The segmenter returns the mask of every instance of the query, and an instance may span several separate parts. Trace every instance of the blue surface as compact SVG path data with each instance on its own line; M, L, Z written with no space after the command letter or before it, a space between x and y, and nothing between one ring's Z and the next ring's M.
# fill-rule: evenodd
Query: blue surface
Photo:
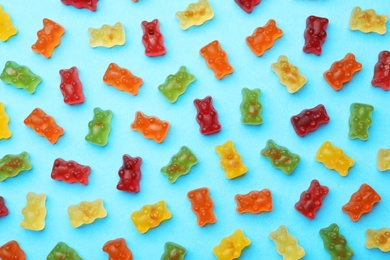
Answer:
M191 1L164 1L142 0L136 4L128 0L100 0L96 13L65 6L59 0L43 1L0 1L11 17L19 32L7 42L0 42L0 65L10 59L26 66L44 79L34 95L0 82L0 101L4 103L10 119L11 139L0 141L0 156L29 151L33 169L0 183L0 193L5 199L11 214L0 219L0 245L12 239L17 240L30 259L44 259L58 241L63 241L75 249L83 259L107 259L107 255L100 249L106 241L120 237L125 238L136 259L160 259L165 241L175 242L187 248L186 259L214 259L212 248L239 227L252 242L240 259L281 259L268 235L284 223L306 251L306 259L330 259L318 234L321 228L337 223L355 254L354 259L388 259L389 255L376 250L369 250L364 246L366 229L388 227L390 215L389 173L377 171L376 162L378 148L390 148L389 93L370 85L379 51L389 49L390 35L366 34L348 29L350 12L357 5L364 9L373 8L378 12L390 14L390 1L356 1L264 0L248 15L232 1L211 0L215 18L201 26L182 31L175 17L176 11L184 10ZM364 67L338 93L329 87L322 75L333 62L344 57L347 52L353 52ZM173 217L145 234L139 234L130 219L130 214L145 204L153 203L165 199ZM341 208L362 183L368 183L381 195L382 201L356 223L351 221ZM46 227L41 233L19 228L23 218L21 211L26 203L25 195L30 191L47 195L47 208ZM102 197L108 212L108 217L77 229L71 228L66 207L84 200L90 201ZM290 117L304 109L313 107L320 103L324 104L331 119L329 123L303 138L297 137L290 123ZM47 59L32 52L31 46L36 40L36 32L42 28L42 20L46 17L60 23L66 31L52 58ZM55 146L22 124L25 117L37 106L52 116L66 131ZM59 157L89 165L93 168L88 186L54 181L50 177L53 161ZM315 152L326 139L355 159L355 165L344 178L315 161ZM312 179L317 179L331 190L314 220L309 221L293 208L303 190L307 189ZM305 19L310 15L326 17L330 20L322 56L302 53ZM134 97L104 84L102 78L107 67L113 61L145 80L138 95ZM355 101L375 106L368 142L348 139L349 105ZM270 138L301 156L301 161L292 175L286 175L271 166L268 160L260 155L260 151ZM171 126L167 137L161 145L144 138L129 127L137 110L170 122ZM204 186L208 187L215 204L216 224L199 228L186 195L188 191ZM261 57L256 57L246 45L245 39L256 27L264 25L272 17L285 34ZM219 40L234 68L234 73L220 81L216 79L199 54L199 49L215 39ZM269 188L272 192L274 208L272 212L256 215L236 213L234 195ZM98 28L104 24L113 24L118 21L124 24L127 44L112 49L94 48L89 47L88 27ZM308 83L294 95L289 94L269 67L283 53L307 77ZM143 157L141 188L139 194L129 194L116 189L123 154ZM87 101L81 105L71 106L64 104L59 88L60 80L58 70L77 65ZM192 100L211 95L222 125L222 132L211 136L201 136L195 117L196 111ZM219 164L219 157L213 149L228 140L233 140L248 169L247 174L238 179L228 180ZM187 145L197 156L200 162L186 175L171 185L160 171L182 145ZM112 129L107 147L97 147L84 140L95 107L113 110ZM247 126L240 123L241 90L245 87L261 89L264 123L260 126ZM182 64L198 78L174 104L169 103L157 89L169 74L176 73ZM166 56L154 58L145 57L142 42L141 20L150 21L159 18L167 50Z

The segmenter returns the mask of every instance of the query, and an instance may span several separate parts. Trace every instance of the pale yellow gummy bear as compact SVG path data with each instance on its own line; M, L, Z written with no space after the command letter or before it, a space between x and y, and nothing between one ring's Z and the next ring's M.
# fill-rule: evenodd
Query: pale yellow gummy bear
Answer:
M368 249L377 248L383 252L390 252L390 229L388 228L382 228L378 230L367 229L366 232L366 246Z
M246 237L241 229L237 229L232 235L226 237L221 240L220 244L213 248L213 252L215 256L216 256L218 260L230 260L239 258L241 254L242 250L251 244L251 241Z
M4 104L0 102L0 139L6 139L10 138L12 134L8 126L9 118L5 110L5 106Z
M13 25L9 14L3 10L2 6L0 4L0 40L5 42L6 41L12 36L16 34L17 32L17 30L15 26Z
M374 32L380 34L385 34L387 29L386 27L386 23L388 19L388 15L385 14L381 15L376 14L375 10L371 9L363 10L359 7L355 7L352 11L350 18L349 28L352 30L359 30L362 32L367 33Z
M108 48L110 48L117 45L124 45L125 43L125 34L123 25L119 22L116 23L116 24L112 26L105 24L99 29L91 28L87 29L90 35L90 39L89 43L91 47L95 47L102 46Z
M68 213L71 225L75 228L79 227L84 224L90 224L94 222L97 218L103 218L107 216L107 213L104 207L102 199L95 199L97 200L91 202L85 201L83 201L78 204L69 206L68 209Z
M290 234L287 229L285 225L281 225L276 231L271 232L269 236L271 240L275 243L277 252L282 255L284 260L297 260L302 258L305 256L305 252L303 248L302 247L298 245L298 242L295 237Z
M385 171L390 170L390 149L386 149L381 148L378 152L377 162L377 166L380 171Z
M22 213L25 219L21 222L20 226L23 228L35 231L39 231L43 230L45 226L46 208L45 204L46 200L46 194L36 194L32 192L29 192L26 197L27 199L27 205L23 208Z
M190 27L193 26L197 26L201 25L205 22L212 19L214 15L213 11L208 1L209 0L200 0L196 3L192 3L188 6L186 10L177 12L175 17L179 20L181 29L186 30Z
M230 179L238 177L246 173L247 169L245 165L242 161L241 157L237 150L235 149L234 144L231 140L228 140L227 142L222 145L219 145L215 147L216 152L217 152L220 157L220 164L223 169L225 173L227 178Z
M339 148L332 145L329 141L325 141L322 145L317 152L316 156L316 160L323 163L328 169L332 169L336 171L342 176L346 176L348 173L349 168L353 166L354 164L354 160L350 157L346 155L345 154L343 150Z
M162 221L167 220L171 218L171 213L168 209L164 201L158 201L157 203L149 205L144 205L139 211L135 211L131 214L131 218L138 232L142 233L146 233L150 229L159 226Z

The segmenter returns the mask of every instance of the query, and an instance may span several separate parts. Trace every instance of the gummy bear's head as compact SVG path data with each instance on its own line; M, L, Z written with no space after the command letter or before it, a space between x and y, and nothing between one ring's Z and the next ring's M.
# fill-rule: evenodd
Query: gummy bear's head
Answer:
M158 21L159 20L155 19L151 22L144 21L143 20L142 25L144 32L144 34L150 35L154 35L158 29Z
M211 101L212 103L212 98L209 96L202 100L200 100L198 99L194 101L200 113L206 114L210 113L212 106Z
M132 127L137 128L144 128L148 126L149 125L148 122L147 118L140 112L137 112L136 115L134 122L132 123Z
M248 99L248 102L257 102L259 97L260 91L260 89L248 90L250 89L244 89L244 91Z

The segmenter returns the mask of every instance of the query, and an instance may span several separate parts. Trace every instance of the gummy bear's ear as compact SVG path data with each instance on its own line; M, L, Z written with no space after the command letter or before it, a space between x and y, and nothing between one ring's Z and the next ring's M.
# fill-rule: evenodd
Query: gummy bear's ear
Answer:
M269 24L271 27L275 27L276 25L276 24L275 20L271 19L269 20Z
M155 19L151 22L156 25L158 24L158 20L156 19Z
M193 103L194 103L194 105L198 106L200 104L200 100L196 99L195 99Z
M204 100L206 103L211 103L212 99L211 96L206 97Z
M186 72L186 67L185 66L181 66L179 70L179 72Z
M256 93L258 95L260 95L261 92L260 89L255 89L253 90L255 94Z
M335 225L334 226L332 230L336 232L340 231L339 230L339 227Z
M148 23L147 21L142 21L141 25L144 27L146 27Z

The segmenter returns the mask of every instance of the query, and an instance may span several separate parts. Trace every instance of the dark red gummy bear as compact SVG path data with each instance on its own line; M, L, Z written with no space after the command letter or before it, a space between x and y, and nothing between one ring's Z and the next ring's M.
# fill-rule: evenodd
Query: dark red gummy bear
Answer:
M207 135L216 133L220 131L221 130L221 126L218 120L218 116L217 112L213 106L212 101L212 97L210 96L205 97L207 98L201 99L195 99L194 102L195 108L196 106L197 112L196 119L200 126L200 133L204 135Z
M306 217L313 220L317 211L322 205L322 201L325 196L329 191L328 187L324 186L321 186L317 180L312 180L309 189L301 193L300 199L295 205L296 210Z
M371 83L373 86L382 88L384 90L389 90L390 88L390 52L388 51L383 51L379 53L378 57L378 61L375 66L374 69L374 75L372 80Z
M309 16L306 20L306 28L304 34L305 43L303 49L304 53L312 53L316 55L320 55L322 52L322 46L327 37L326 29L328 25L329 21L327 18L318 17L314 16Z
M245 12L250 13L254 10L252 9L262 1L260 0L235 0L235 1Z
M297 135L302 137L306 135L307 133L315 131L320 125L328 123L330 119L325 108L322 104L320 104L315 107L310 109L305 109L297 115L291 117L291 122L294 129Z
M62 3L66 5L71 5L77 8L82 9L80 8L85 8L91 10L91 11L95 11L97 7L97 4L98 0L61 0Z
M82 87L82 84L80 80L79 81L78 71L77 67L71 67L73 68L60 70L59 72L61 79L60 89L64 98L65 103L70 105L83 103L85 99Z
M143 32L142 42L145 47L145 53L146 55L151 57L164 55L166 53L166 49L164 45L164 38L160 31L158 19L155 19L151 22L143 21L141 25Z
M134 157L134 158L130 156L125 154L124 156L123 154L123 164L118 173L119 174L120 180L117 186L117 189L120 190L128 192L132 192L134 193L139 192L140 188L141 172L140 168L142 163L142 158L138 157Z
M8 208L6 207L4 198L1 195L0 197L0 217L2 217L8 215Z
M54 161L54 162L51 175L52 179L60 181L64 181L71 184L74 183L80 183L83 185L87 185L88 183L88 178L91 171L91 167L83 165L77 163L77 162L70 160L71 161L66 161L60 158L59 158Z

